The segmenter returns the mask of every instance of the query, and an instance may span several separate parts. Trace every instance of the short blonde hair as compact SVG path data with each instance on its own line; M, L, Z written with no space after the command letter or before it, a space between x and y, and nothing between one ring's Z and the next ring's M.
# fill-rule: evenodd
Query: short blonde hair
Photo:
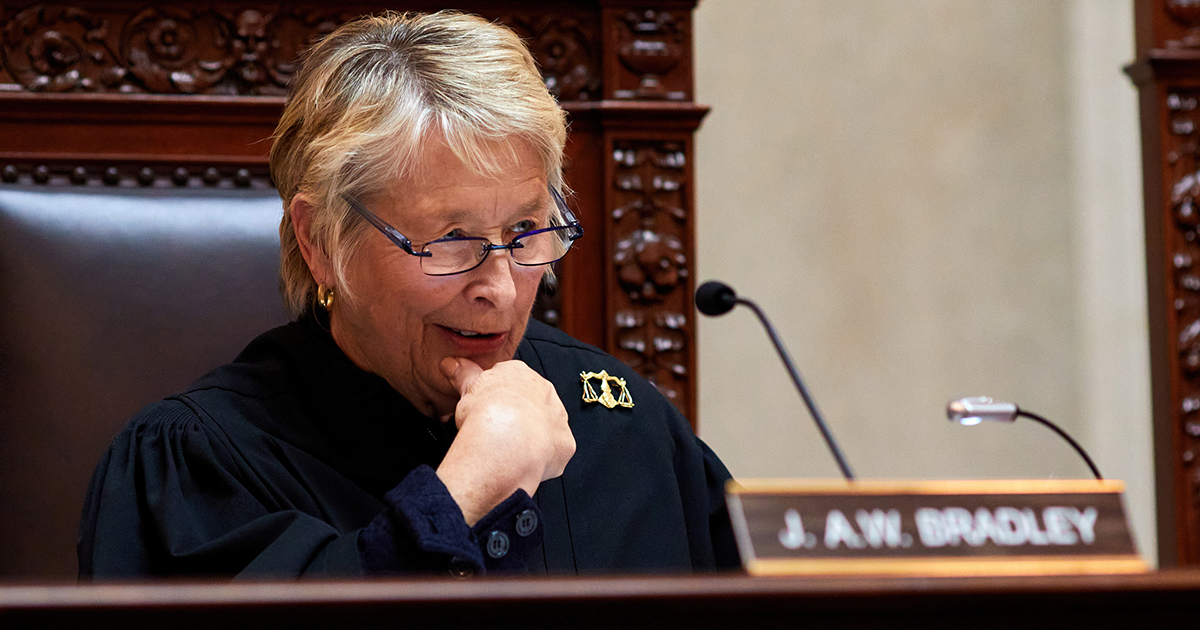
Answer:
M562 155L566 137L565 114L545 87L531 54L515 33L503 26L472 15L445 10L432 14L388 13L365 17L341 26L304 53L292 82L287 103L273 137L269 168L285 207L281 226L281 289L288 312L297 318L313 305L317 286L299 248L290 212L292 199L303 192L313 205L310 227L311 242L331 259L340 296L346 296L345 264L366 234L364 224L340 197L368 200L382 193L398 179L419 169L424 143L439 137L463 162L480 173L495 174L524 146L532 147L543 163L550 187L562 191Z

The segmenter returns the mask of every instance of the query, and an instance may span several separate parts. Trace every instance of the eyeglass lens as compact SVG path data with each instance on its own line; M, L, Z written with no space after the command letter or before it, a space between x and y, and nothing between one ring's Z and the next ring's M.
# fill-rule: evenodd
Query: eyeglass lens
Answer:
M431 255L421 258L422 269L425 273L433 275L446 275L470 270L483 262L493 249L508 249L513 261L521 265L530 266L548 264L561 259L570 248L573 242L569 237L572 228L568 226L534 232L515 237L510 245L501 247L494 246L485 238L471 238L446 239L428 243L423 250Z

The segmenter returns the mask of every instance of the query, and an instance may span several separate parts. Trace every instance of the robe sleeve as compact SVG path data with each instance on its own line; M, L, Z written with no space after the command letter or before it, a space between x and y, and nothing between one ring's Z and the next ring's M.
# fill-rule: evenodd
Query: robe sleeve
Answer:
M732 477L717 455L697 436L678 409L664 399L664 403L677 444L675 466L681 496L684 502L692 567L694 571L728 570L742 568L725 497L725 485Z
M378 573L440 572L461 575L523 568L526 556L540 544L542 530L535 503L520 491L495 508L473 528L468 528L458 507L431 468L418 466L384 497L385 509L360 528L342 532L316 514L290 505L285 490L256 483L252 464L216 429L206 424L183 401L169 400L145 409L114 441L95 471L83 512L78 547L81 580L175 575L274 578L329 575L350 576Z
M701 449L706 482L709 531L714 557L714 567L720 570L737 569L741 567L740 559L725 497L725 483L731 479L731 475L715 453L700 438L695 439Z

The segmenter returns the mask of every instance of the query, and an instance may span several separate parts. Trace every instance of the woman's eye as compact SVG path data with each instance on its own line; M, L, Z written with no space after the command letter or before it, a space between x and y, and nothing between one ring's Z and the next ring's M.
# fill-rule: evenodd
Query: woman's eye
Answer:
M511 229L515 233L524 233L536 229L537 223L532 220L525 220L515 224Z
M465 237L466 233L461 229L455 228L444 235L442 238L458 238Z

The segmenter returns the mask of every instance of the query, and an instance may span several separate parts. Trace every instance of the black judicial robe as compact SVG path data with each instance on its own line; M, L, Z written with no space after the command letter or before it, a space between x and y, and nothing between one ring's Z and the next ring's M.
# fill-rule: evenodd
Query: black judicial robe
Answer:
M654 387L612 356L532 320L515 356L554 384L566 408L578 449L561 477L542 483L532 499L519 490L470 529L434 472L454 437L454 427L423 416L381 378L358 369L341 352L321 324L308 317L260 335L230 364L216 369L179 394L143 409L115 439L96 469L83 512L78 545L81 578L198 575L253 577L429 572L463 575L479 572L554 574L704 570L737 566L737 555L723 498L728 472L672 405ZM580 373L603 371L625 379L635 407L611 409L583 401Z

